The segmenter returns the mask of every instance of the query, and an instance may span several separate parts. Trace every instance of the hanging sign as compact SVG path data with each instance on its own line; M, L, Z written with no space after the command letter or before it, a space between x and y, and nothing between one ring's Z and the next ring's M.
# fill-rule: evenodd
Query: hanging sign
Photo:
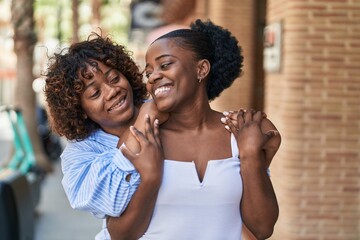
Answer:
M281 68L281 56L282 34L282 29L281 22L275 22L265 27L264 32L264 67L265 71L270 72L280 72Z

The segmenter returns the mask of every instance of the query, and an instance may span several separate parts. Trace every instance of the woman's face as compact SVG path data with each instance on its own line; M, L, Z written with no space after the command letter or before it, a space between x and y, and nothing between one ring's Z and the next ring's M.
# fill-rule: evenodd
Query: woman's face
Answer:
M87 71L94 75L91 79L87 79L81 78L84 84L84 91L81 95L81 104L87 117L91 119L99 125L106 132L116 134L121 126L127 125L133 119L135 111L132 88L127 79L122 73L115 69L109 67L98 61L93 60L98 64L98 68L88 66Z
M183 48L178 47L175 41L171 39L160 39L153 43L149 48L145 56L146 62L145 72L148 79L147 86L147 90L151 95L160 111L169 112L180 111L182 108L192 106L194 103L194 97L196 97L199 84L197 80L197 61L195 61L192 52Z

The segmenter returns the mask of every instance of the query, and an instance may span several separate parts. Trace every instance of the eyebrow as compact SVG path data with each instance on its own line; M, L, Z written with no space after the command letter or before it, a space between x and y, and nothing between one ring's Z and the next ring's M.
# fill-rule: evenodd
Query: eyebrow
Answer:
M162 55L161 55L155 58L155 61L157 61L162 58L167 57L171 57L178 58L173 55L169 54L164 54ZM145 68L148 67L149 64L147 64L146 63Z
M114 68L110 68L104 73L105 77L109 77L108 76L113 69Z
M86 85L85 84L84 92L95 83L94 82L93 80L90 84Z

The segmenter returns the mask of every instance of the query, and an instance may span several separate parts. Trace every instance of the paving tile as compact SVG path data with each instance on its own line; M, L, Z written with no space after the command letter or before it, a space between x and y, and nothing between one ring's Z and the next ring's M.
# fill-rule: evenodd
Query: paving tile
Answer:
M61 185L61 180L62 176L59 162L55 166L53 173L46 177L42 187L41 197L39 205L37 208L37 215L35 229L35 240L85 240L94 239L95 235L100 229L102 224L102 220L96 218L89 213L73 210L70 206Z

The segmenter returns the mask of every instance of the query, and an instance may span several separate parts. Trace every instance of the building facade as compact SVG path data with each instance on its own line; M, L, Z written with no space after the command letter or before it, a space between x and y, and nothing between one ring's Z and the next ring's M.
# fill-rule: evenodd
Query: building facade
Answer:
M232 31L237 37L243 49L245 58L244 74L233 86L212 103L214 107L220 110L235 109L239 107L263 109L282 134L282 144L271 165L272 179L280 207L280 214L272 239L281 240L339 239L356 240L360 239L360 0L226 0L222 1L212 0L198 0L196 17L208 18ZM281 26L271 33L265 35L265 40L273 44L280 43L272 57L277 63L275 68L263 71L264 65L263 53L264 49L264 27L274 25Z

